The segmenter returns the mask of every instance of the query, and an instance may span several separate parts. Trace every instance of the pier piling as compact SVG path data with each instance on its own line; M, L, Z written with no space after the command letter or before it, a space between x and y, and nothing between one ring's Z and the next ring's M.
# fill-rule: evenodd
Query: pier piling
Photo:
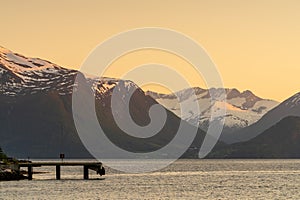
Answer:
M33 170L32 165L28 165L28 180L32 180L32 178Z
M89 179L88 166L84 165L84 170L83 168L84 172L84 177L82 177L86 180Z
M56 180L60 180L61 176L60 175L60 165L56 165Z

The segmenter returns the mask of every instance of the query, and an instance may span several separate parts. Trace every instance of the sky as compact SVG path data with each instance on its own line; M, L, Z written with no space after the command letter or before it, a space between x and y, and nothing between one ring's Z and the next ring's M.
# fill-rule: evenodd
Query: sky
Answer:
M160 27L174 30L184 34L193 39L203 47L216 65L222 78L225 88L236 88L241 91L250 90L260 97L281 101L300 91L298 87L300 70L300 0L254 0L250 1L230 0L212 0L208 1L194 0L185 1L173 0L153 0L149 1L131 0L112 0L104 1L98 0L74 1L68 0L61 1L55 0L31 0L23 1L13 0L7 1L1 0L1 17L0 45L14 51L30 57L37 57L45 59L65 67L79 69L91 51L98 45L114 35L127 30L146 27ZM196 76L190 64L178 56L158 50L141 50L121 56L118 60L114 61L106 72L106 76L121 77L129 70L139 65L150 63L159 63L170 66L183 75L192 86L206 87L203 77ZM143 88L166 92L163 88L159 86L148 85ZM152 74L163 78L167 74ZM151 74L143 74L140 78ZM177 89L181 89L179 83Z

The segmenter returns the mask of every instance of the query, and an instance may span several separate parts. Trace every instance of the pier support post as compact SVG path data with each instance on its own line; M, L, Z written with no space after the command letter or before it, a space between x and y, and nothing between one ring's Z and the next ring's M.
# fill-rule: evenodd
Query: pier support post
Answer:
M84 174L84 178L85 180L89 179L88 166L86 165L84 165L84 170L83 168Z
M32 180L33 169L31 165L28 165L28 180Z
M60 165L56 165L56 180L60 180L61 177L60 172Z

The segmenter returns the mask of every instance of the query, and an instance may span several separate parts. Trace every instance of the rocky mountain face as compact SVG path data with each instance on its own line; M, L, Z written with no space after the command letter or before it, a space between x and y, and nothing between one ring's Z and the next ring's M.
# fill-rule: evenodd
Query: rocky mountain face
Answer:
M130 114L133 120L139 125L144 126L150 123L149 112L150 107L158 103L153 98L147 95L136 85L131 81L106 78L90 78L75 70L66 69L50 62L36 58L28 58L19 54L14 53L6 49L1 47L0 54L0 145L9 155L21 158L56 158L61 153L65 153L67 158L80 158L92 157L83 145L77 133L74 123L72 113L72 97L73 89L78 87L75 78L78 75L84 79L89 87L87 89L94 93L96 113L100 124L109 139L118 146L132 152L136 152L153 151L159 149L170 142L175 136L181 122L181 119L166 109L167 117L166 123L156 136L148 138L139 138L130 136L122 131L116 123L113 117L111 107L111 98L113 89L126 92L132 89L135 90L130 101ZM196 157L203 140L205 133L198 128L196 137L188 150L182 157ZM117 114L122 117L125 104L122 98L119 98L120 112ZM182 125L188 132L196 129L188 123L183 121ZM84 98L81 103L84 105Z
M175 114L195 126L199 123L199 127L206 132L211 114L211 110L212 106L222 109L223 104L217 100L221 93L221 90L213 88L209 90L200 88L193 88L189 89L183 90L173 94L160 94L149 91L146 93ZM227 143L230 143L232 134L237 131L249 126L256 122L264 115L279 104L278 102L271 100L263 99L255 95L250 91L241 92L235 89L225 89L226 95L227 95L225 104L226 110L226 115L220 117L224 118L225 122L223 131L221 136L221 140ZM181 116L180 104L187 104L190 100L192 90L194 90L201 111L201 115L194 114L192 110L186 116Z

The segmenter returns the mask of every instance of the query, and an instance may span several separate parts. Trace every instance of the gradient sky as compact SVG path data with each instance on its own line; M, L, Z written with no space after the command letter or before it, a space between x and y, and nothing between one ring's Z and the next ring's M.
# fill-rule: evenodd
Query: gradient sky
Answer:
M204 47L218 67L223 79L225 87L236 88L243 91L249 89L259 96L281 101L300 91L298 87L300 70L300 0L256 0L248 1L232 0L188 1L166 0L153 0L149 1L131 0L86 1L30 0L23 1L15 0L1 1L1 30L0 45L27 56L44 58L65 67L78 69L88 55L99 43L120 32L135 28L148 27L161 27L176 30L191 37ZM173 55L168 55L164 52L154 51L141 51L126 55L115 62L106 74L117 77L130 68L129 65L143 64L143 62L159 62L170 65L185 74L192 84L205 87L202 82L191 76L192 72L187 70L188 64Z

